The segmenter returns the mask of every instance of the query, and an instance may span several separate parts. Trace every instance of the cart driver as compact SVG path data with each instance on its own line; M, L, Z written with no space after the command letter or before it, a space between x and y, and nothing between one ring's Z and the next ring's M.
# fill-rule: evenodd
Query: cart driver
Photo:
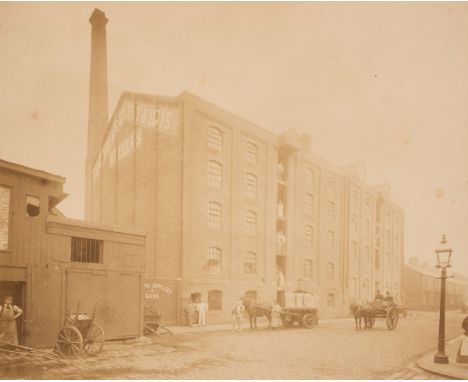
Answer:
M384 299L384 297L380 290L377 290L375 294L375 295L374 299L377 300L383 301Z
M394 303L394 299L389 290L388 292L387 290L386 294L386 298L385 296L384 301L388 301L387 302L392 304Z
M16 320L19 317L24 313L17 305L13 305L13 296L5 296L3 300L3 304L0 308L0 335L1 341L14 345L18 345L18 338Z

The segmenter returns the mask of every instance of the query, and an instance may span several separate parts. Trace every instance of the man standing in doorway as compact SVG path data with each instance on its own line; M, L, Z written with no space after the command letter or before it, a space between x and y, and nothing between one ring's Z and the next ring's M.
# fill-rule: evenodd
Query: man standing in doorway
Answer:
M23 312L20 308L13 304L13 296L5 296L3 304L0 308L0 341L15 345L18 345L18 335L17 330L16 319L21 316Z
M204 301L200 299L200 301L197 305L198 317L198 324L201 326L206 326L206 313L208 310L208 305Z

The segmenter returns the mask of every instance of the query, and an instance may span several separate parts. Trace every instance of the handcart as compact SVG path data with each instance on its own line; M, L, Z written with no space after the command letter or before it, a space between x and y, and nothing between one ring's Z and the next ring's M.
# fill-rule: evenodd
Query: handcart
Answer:
M156 307L152 307L146 306L144 309L144 334L147 335L154 334L159 335L161 331L165 332L171 335L174 334L170 330L161 324L161 320L162 316L159 311Z
M80 312L80 302L79 302L75 313L66 314L65 321L63 327L59 332L54 351L57 353L67 356L75 356L82 352L83 350L90 355L95 355L101 351L103 347L105 339L104 331L102 327L94 323L96 309L97 303L94 307L92 318L85 313Z

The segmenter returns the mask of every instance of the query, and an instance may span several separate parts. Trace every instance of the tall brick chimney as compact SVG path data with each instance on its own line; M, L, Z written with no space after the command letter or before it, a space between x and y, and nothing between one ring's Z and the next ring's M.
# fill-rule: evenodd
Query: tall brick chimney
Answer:
M86 170L86 190L85 211L86 219L92 219L91 208L92 180L92 168L95 157L104 135L108 120L108 94L107 71L106 25L108 21L104 12L95 8L89 20L92 27L91 34L91 52L90 73L89 96L88 133L87 147Z

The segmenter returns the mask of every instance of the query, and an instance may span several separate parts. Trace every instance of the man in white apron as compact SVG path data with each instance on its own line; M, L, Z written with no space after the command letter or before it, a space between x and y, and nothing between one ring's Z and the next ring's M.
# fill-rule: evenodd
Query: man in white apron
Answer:
M15 345L18 345L18 337L17 330L16 319L21 316L23 312L20 308L13 304L13 296L5 296L4 299L3 305L0 306L0 341Z

